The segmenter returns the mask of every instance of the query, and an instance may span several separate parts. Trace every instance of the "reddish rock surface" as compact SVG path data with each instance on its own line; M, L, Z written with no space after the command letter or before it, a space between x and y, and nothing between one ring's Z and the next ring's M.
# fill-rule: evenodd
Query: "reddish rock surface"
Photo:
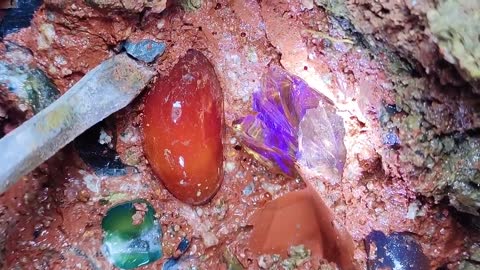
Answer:
M313 187L332 210L338 223L350 233L355 244L355 259L364 269L366 258L363 239L373 230L414 233L427 256L432 259L432 269L449 264L454 268L456 263L467 256L464 249L474 240L474 233L463 228L448 209L427 198L416 196L412 182L401 178L382 162L386 157L384 151L393 152L382 145L382 129L379 123L381 105L395 103L393 93L394 85L380 60L387 57L352 42L353 38L321 9L304 7L301 1L220 1L204 1L201 8L191 13L172 6L160 14L146 13L142 16L94 9L79 1L66 1L62 7L49 3L36 14L32 26L5 38L30 49L37 64L52 78L63 93L86 72L117 50L117 46L122 40L150 38L167 42L167 50L154 64L159 74L158 80L167 76L178 61L191 48L201 51L211 62L224 93L226 136L224 142L225 171L223 183L212 201L199 206L189 206L176 199L155 177L144 155L142 128L143 98L139 99L113 117L117 122L117 149L123 161L139 169L125 176L107 177L98 176L80 160L70 146L0 197L0 247L4 248L3 268L44 269L113 269L100 252L102 233L100 225L102 217L111 206L121 201L142 197L151 202L158 214L164 232L163 247L165 258L173 255L182 237L191 238L191 246L185 255L185 266L195 266L199 269L225 269L224 254L229 252L245 269L258 269L257 256L247 247L252 229L245 221L268 202L290 192L306 188L301 179L289 179L271 172L245 153L232 130L232 121L251 113L251 93L260 86L260 79L271 62L282 64L285 69L310 83L312 87L333 99L345 123L347 156L343 178L340 184L331 185L318 181ZM40 49L37 42L42 33L52 33L45 24L53 25L55 36L48 49ZM159 260L143 269L159 269L165 260ZM285 38L289 28L296 30L295 39ZM319 259L319 254L311 253L311 259ZM399 166L393 155L390 164Z

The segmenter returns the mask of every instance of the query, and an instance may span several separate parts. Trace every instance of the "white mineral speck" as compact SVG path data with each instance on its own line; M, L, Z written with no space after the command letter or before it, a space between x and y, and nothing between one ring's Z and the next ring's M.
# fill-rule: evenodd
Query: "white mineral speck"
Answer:
M57 74L58 72L58 70L55 66L51 65L50 65L48 69L48 72L51 74Z
M230 58L232 62L232 64L236 64L236 65L240 64L241 60L240 62L240 57L237 55L231 55Z
M202 234L202 239L205 246L206 248L211 247L217 245L219 242L218 238L213 233L209 231Z
M43 50L48 49L53 42L55 38L55 34L56 35L54 26L55 25L46 23L47 24L42 24L39 28L39 34L37 38L37 45L39 50Z
M56 55L54 58L54 63L57 65L63 65L67 64L67 62L64 57L60 55Z
M248 196L253 193L254 189L255 189L255 185L253 181L251 182L243 189L242 193L246 196Z
M181 117L182 113L182 106L180 101L175 101L172 106L172 110L171 115L172 121L175 123L177 123L178 119Z
M110 136L102 129L100 132L100 134L98 142L103 145L104 144L110 144L112 141L112 137Z
M179 163L181 167L184 167L185 165L183 156L180 156L179 159Z
M95 193L98 193L100 190L100 184L101 180L97 177L94 175L92 175L87 172L83 170L80 170L79 173L83 176L83 180L87 188L91 191Z
M225 168L226 172L231 172L235 170L235 166L236 167L234 162L226 162L225 164Z
M248 51L248 53L247 57L249 61L253 63L257 63L258 61L258 56L254 48L252 47L250 47Z
M251 95L247 94L243 96L242 99L243 102L246 103L250 100L250 96Z
M281 188L281 186L277 184L273 184L266 182L262 182L261 186L262 186L263 189L272 195L276 194Z
M165 20L164 19L160 19L157 24L158 25L156 25L158 29L162 29L163 28L165 24Z
M186 74L182 76L182 80L186 82L190 82L194 80L195 78L190 74Z
M235 72L231 71L227 71L227 75L230 79L235 80L238 78L237 74Z
M415 219L419 210L419 208L418 201L413 201L415 202L410 203L408 207L408 212L407 210L406 218L411 219Z
M21 103L18 107L21 111L25 112L30 108L25 104Z
M320 182L317 182L315 185L317 189L317 191L322 192L324 192L326 188L324 183Z

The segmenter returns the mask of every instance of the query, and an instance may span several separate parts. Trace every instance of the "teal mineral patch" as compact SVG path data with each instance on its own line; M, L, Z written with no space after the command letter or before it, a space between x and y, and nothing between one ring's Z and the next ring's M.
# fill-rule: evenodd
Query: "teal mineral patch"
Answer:
M137 199L116 205L108 210L102 221L102 226L104 234L102 250L105 257L113 264L117 267L123 269L131 269L149 264L161 258L163 254L162 249L162 231L158 221L155 217L155 211L151 205L144 199Z
M39 69L26 67L28 66L10 64L0 61L0 84L2 84L9 90L15 94L25 103L31 107L34 113L37 113L48 106L59 97L60 93L55 86L45 74L44 72Z

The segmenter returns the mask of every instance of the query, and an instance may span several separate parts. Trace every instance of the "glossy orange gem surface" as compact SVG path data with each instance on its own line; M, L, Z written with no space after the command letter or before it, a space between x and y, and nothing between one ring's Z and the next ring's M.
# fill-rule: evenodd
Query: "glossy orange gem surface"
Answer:
M202 53L190 49L185 56L176 64L167 77L158 79L153 88L147 95L145 99L144 117L143 124L145 154L155 175L160 179L168 190L178 199L188 204L200 204L206 202L214 196L221 184L223 176L223 147L222 140L224 131L223 118L223 97L221 88L212 65Z

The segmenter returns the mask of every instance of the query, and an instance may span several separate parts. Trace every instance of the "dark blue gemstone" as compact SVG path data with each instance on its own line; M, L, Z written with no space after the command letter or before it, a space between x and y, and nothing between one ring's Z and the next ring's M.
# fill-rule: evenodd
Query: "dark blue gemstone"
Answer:
M175 259L171 258L167 260L164 264L162 268L162 270L177 270L178 268L178 261Z
M381 269L413 270L421 270L430 268L428 258L423 253L421 247L409 233L393 233L387 236L382 231L373 231L366 237L365 242L368 258L367 267L372 270Z
M177 248L177 250L178 250L182 253L186 252L186 251L189 247L190 246L190 242L187 238L183 237Z
M394 104L387 104L385 107L386 110L388 114L392 115L398 113L398 109L396 105Z

